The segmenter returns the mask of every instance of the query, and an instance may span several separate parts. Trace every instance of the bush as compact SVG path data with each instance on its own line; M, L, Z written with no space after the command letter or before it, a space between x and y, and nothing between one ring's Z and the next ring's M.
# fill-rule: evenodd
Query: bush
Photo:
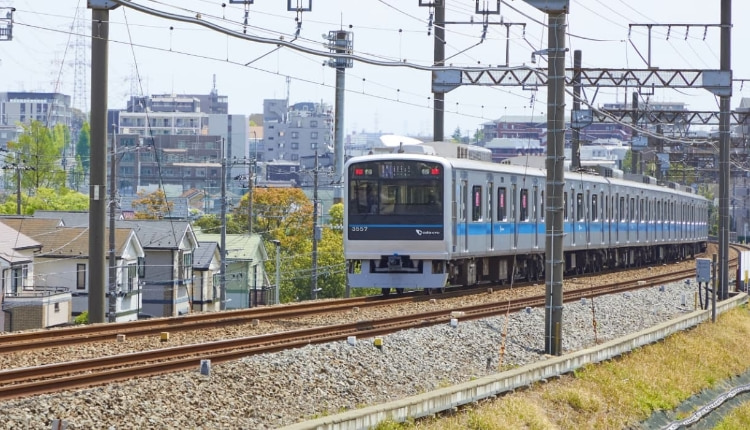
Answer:
M74 322L76 325L87 324L88 324L88 311L85 311L75 317Z

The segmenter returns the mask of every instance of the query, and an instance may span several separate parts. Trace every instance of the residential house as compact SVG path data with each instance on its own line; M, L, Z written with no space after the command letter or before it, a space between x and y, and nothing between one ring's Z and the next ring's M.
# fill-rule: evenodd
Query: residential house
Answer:
M0 222L0 290L0 331L14 331L63 325L70 322L71 314L70 306L71 302L71 296L69 291L36 287L34 279L34 253L42 249L42 244L8 225L3 218Z
M225 275L226 301L225 309L240 309L269 303L268 296L269 289L264 267L264 262L268 258L260 235L234 234L227 234L225 238L226 248L226 262L227 266ZM196 232L199 242L208 242L221 243L221 235Z
M23 218L19 217L2 219L6 224L37 239L42 246L35 256L36 269L34 286L37 290L68 291L72 296L72 315L76 316L89 309L89 231L87 227L64 227L60 219L51 219ZM144 251L132 228L116 228L115 233L115 264L116 276L114 282L110 283L109 270L105 272L106 290L109 294L110 285L115 289L115 320L119 322L137 320L141 307L141 292L138 269L143 267ZM105 233L105 237L109 237L108 228ZM109 253L106 260L109 264ZM109 304L105 301L105 309Z
M221 257L219 247L216 242L200 242L195 251L193 267L193 273L194 281L192 286L191 295L192 310L199 312L220 310L220 269Z
M142 314L154 317L166 317L177 316L189 313L193 280L194 254L198 241L190 224L186 221L168 220L123 220L117 222L118 227L129 227L134 230L144 248L146 264L144 268L143 285Z

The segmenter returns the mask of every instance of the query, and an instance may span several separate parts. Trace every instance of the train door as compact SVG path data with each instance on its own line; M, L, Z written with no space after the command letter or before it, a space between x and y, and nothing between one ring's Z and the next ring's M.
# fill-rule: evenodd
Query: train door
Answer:
M459 245L461 250L464 252L468 251L468 247L469 243L468 239L469 235L469 218L467 212L467 203L469 198L468 187L468 179L461 179L460 184L458 205L459 209L459 221L462 227L462 233Z
M586 196L585 201L586 209L586 213L584 214L586 222L586 241L587 245L591 245L591 230L592 224L591 222L594 218L593 214L595 213L595 205L596 195L593 196L594 201L592 201L590 190L586 190Z
M636 206L636 215L637 219L636 219L635 242L640 242L642 238L645 240L642 233L643 233L644 209L644 204L643 197L635 196Z
M482 218L483 215L482 210L483 190L481 185L472 185L471 190L471 223L475 230L474 231L475 237L472 241L473 251L480 249L486 249L488 242L487 236L481 228ZM476 235L479 229L480 233L478 236Z
M505 236L506 232L505 231L508 224L508 212L507 187L498 187L497 192L497 212L496 216L499 226L499 233L501 238Z
M493 201L494 185L491 177L487 184L486 205L486 218L489 224L489 249L494 251L495 242L495 238L493 210Z
M519 207L518 230L517 236L519 237L520 247L525 250L529 249L531 245L531 236L528 230L530 218L530 208L529 189L524 187L520 189L519 198Z
M539 222L540 214L539 210L540 206L539 201L539 195L538 186L535 184L533 188L532 212L534 230L533 235L534 236L533 243L533 248L538 249L539 247Z
M510 200L510 212L509 210L510 217L512 249L517 249L518 245L518 229L517 206L518 208L517 201L518 197L517 192L517 186L515 182L515 177L511 178L512 183L511 187Z
M568 222L568 194L567 192L563 192L563 231L565 234L566 230L566 225Z
M604 224L607 218L607 200L604 196L604 190L599 195L599 210L601 215L599 217L599 243L604 245Z

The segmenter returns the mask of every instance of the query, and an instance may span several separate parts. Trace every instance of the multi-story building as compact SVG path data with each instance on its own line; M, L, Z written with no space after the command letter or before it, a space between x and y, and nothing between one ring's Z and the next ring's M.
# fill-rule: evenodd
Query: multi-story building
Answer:
M333 122L334 118L332 109L329 105L322 103L298 103L288 107L288 100L268 99L264 101L263 133L265 153L264 160L282 160L297 162L304 158L314 156L316 152L321 156L333 152Z
M215 192L220 191L221 184L222 140L219 136L197 135L156 135L148 140L136 134L118 134L116 142L116 169L117 187L120 193L126 195L134 195L141 188L157 184L163 187L169 185L178 185L185 191L193 188Z
M149 97L131 97L126 111L110 111L109 119L118 126L109 131L117 135L118 171L118 186L126 194L134 194L141 187L151 184L180 184L183 191L193 188L207 190L212 194L219 194L221 187L220 173L222 162L227 164L226 179L228 191L241 194L242 183L231 179L247 173L249 164L246 159L249 151L248 130L249 126L246 115L227 115L228 101L227 96L220 96L214 88L209 95L156 95Z
M71 128L73 124L74 114L71 104L71 97L60 93L28 92L0 92L0 148L6 148L8 141L14 141L23 130L18 124L29 124L36 119L49 127L61 124Z

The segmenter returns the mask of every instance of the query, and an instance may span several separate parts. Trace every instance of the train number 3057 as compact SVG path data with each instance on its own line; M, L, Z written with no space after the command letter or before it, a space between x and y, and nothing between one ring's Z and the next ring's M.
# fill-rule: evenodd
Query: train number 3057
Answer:
M356 232L362 232L367 231L368 227L366 226L352 226L351 229L351 231Z

